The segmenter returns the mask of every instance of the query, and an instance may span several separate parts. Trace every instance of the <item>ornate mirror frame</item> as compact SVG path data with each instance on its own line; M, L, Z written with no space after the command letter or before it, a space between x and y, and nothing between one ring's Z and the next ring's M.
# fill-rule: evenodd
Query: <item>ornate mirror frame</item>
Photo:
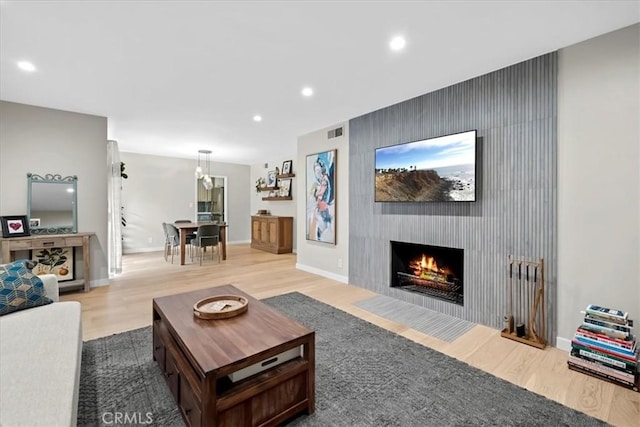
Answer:
M60 174L47 174L43 176L31 173L27 173L28 186L27 207L27 214L30 225L30 231L32 235L63 234L77 233L77 176L67 176L63 178ZM34 184L68 185L72 185L71 205L69 209L72 213L72 219L71 224L46 224L42 226L35 224L31 225L32 221L32 198L34 193L33 188ZM49 188L55 189L54 186Z

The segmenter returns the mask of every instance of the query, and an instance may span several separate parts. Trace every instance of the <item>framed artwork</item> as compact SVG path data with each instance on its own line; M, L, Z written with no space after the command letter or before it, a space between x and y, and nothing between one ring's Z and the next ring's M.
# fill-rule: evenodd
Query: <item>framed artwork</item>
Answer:
M30 218L29 221L29 227L31 228L35 227L39 227L40 225L40 218Z
M292 180L290 179L281 179L279 182L279 195L282 197L287 197L291 196L291 184Z
M44 249L32 250L30 259L37 262L36 266L32 270L35 275L47 274L55 274L59 282L74 280L74 251L72 247L57 248L53 247Z
M286 160L288 161L284 161L282 167L282 174L290 174L292 170L292 160Z
M276 185L276 176L277 174L275 170L271 171L269 171L267 177L267 181L266 186L269 187L275 187Z
M306 156L306 222L306 239L336 245L336 205L335 200L336 189L335 170L337 151L336 149Z
M26 215L20 216L4 216L0 217L3 238L30 236L29 228L29 224Z

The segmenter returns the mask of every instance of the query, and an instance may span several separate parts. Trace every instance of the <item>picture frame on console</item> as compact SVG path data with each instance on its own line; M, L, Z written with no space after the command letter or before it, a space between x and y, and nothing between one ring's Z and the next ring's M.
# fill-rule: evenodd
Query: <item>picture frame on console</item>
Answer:
M306 214L306 239L336 245L336 179L335 168L338 150L334 149L306 156Z
M0 219L2 231L2 238L8 238L30 236L29 222L26 215L20 215L18 216L2 216Z

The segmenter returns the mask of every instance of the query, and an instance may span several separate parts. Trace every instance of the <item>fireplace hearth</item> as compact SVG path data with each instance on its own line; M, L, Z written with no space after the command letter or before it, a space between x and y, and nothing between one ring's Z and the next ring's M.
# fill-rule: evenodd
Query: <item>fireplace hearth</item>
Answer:
M460 249L419 244L391 241L391 287L422 294L454 303L460 305L464 305L463 267L464 251Z

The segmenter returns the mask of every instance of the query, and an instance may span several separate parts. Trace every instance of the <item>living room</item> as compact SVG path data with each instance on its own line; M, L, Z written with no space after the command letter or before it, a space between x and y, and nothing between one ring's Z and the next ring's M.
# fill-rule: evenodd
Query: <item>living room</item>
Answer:
M299 134L294 151L248 164L212 161L211 168L228 179L230 256L244 257L250 238L249 217L260 209L296 218L294 232L295 260L288 259L298 278L322 284L330 279L498 330L504 327L509 254L533 260L544 258L548 293L548 344L566 351L588 303L626 310L637 320L640 307L640 151L638 123L638 23L474 77L445 85L436 90L412 94L318 129ZM106 174L98 173L106 163L105 141L109 138L107 117L58 110L3 97L1 102L0 215L12 215L26 212L26 172L78 175L78 229L97 233L91 244L91 286L102 295L119 282L108 274ZM436 204L389 204L373 202L373 160L374 148L467 130L478 129L481 178L477 202L444 206ZM123 202L128 220L123 243L125 258L155 256L160 259L163 238L160 223L167 220L193 216L193 170L197 160L122 151L129 178L123 182ZM389 241L400 240L466 249L465 302L462 306L389 288ZM305 240L305 176L307 155L337 148L336 177L337 234L335 246ZM293 201L264 202L253 186L256 180L287 160L293 160ZM275 290L252 288L260 298L275 295ZM327 130L343 127L343 136L328 139ZM278 272L283 283L278 291L295 286ZM232 284L235 279L227 269L222 277ZM325 277L312 280L306 272ZM114 316L104 313L100 323ZM269 279L275 289L278 280ZM240 283L249 278L240 274ZM181 272L176 264L175 277Z

